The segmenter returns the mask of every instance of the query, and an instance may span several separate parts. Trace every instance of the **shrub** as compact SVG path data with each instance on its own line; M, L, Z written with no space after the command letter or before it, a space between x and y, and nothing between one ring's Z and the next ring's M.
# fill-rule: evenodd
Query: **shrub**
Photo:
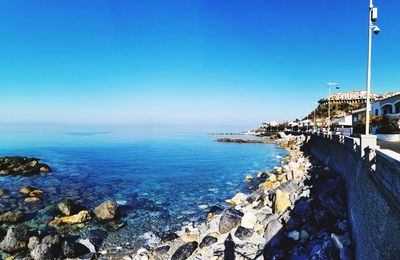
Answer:
M382 134L400 134L400 130L398 125L398 121L395 119L390 120L388 117L384 116L382 119L381 125L379 127L378 125L377 133Z

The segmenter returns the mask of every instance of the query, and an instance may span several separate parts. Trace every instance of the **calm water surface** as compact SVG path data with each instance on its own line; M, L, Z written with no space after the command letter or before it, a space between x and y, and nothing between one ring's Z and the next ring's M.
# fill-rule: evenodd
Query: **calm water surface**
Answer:
M47 222L56 215L55 204L67 197L72 198L91 208L108 199L115 199L120 206L122 219L127 224L124 228L108 234L105 244L110 246L129 242L133 248L141 243L140 235L148 231L162 232L177 229L181 224L206 218L207 206L218 205L224 206L225 199L232 197L235 193L248 190L251 185L243 181L246 175L269 170L280 162L279 156L285 156L286 152L272 145L223 143L213 142L218 136L210 136L205 133L185 132L140 131L136 129L102 131L67 129L59 128L49 130L1 128L0 133L0 156L17 155L38 157L53 168L52 174L29 177L0 177L0 188L6 188L14 194L15 200L0 201L0 210L11 207L21 208L30 213L27 222L31 226L44 228ZM18 194L19 187L27 185L45 190L46 196L40 204L25 204ZM86 228L78 231L82 233L105 228L102 224L93 222Z

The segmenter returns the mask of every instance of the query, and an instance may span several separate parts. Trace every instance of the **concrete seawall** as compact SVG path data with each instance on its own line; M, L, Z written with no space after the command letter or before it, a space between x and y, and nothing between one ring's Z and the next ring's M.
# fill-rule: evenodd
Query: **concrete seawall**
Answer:
M356 243L355 253L357 259L399 259L400 255L400 154L387 150L373 149L363 153L360 143L360 139L340 136L320 135L312 135L307 137L306 147L312 155L324 162L334 171L341 174L345 180L347 193L349 218L352 225L354 239Z

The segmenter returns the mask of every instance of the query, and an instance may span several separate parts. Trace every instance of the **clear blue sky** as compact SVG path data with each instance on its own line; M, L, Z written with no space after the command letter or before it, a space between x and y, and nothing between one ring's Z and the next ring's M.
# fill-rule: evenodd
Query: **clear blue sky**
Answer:
M80 1L1 0L0 8L0 122L38 122L76 124L171 124L236 125L255 127L260 121L291 119L301 116L312 110L316 101L327 94L326 82L333 81L341 83L343 90L363 89L365 85L368 9L369 0L320 0L298 1L290 0L268 1L263 0L241 1L186 1L122 1ZM374 38L373 61L373 92L400 91L400 23L398 17L400 10L400 1L394 0L387 1L374 0L379 8L381 34Z

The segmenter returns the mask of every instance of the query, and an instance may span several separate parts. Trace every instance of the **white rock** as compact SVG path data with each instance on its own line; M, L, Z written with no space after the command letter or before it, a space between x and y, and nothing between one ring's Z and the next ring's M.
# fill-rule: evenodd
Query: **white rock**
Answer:
M32 250L36 245L40 244L40 239L38 237L34 236L33 236L29 238L29 241L27 246L29 247L27 248Z
M241 222L241 226L245 228L252 229L253 229L255 224L256 224L257 220L257 218L254 212L252 211L247 211L243 216Z
M78 239L77 242L81 244L87 248L88 248L91 253L96 253L96 249L95 247L90 240L86 238L87 239Z
M203 209L207 209L208 207L208 205L206 204L205 204L198 205L198 208Z
M332 233L331 236L332 239L336 247L340 250L344 249L343 248L343 244L340 240L338 236L336 234Z
M288 237L289 237L297 241L298 239L299 241L300 235L301 234L297 231L292 231L288 233Z
M241 204L243 202L247 199L247 195L243 193L237 193L232 199L228 200L226 200L227 203L235 205Z

